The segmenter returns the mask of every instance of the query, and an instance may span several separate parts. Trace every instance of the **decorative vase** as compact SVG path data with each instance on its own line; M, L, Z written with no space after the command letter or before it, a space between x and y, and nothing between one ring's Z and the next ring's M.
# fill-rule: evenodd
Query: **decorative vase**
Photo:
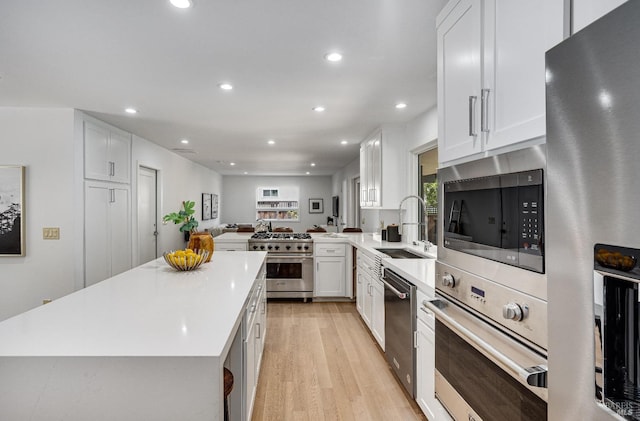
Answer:
M188 248L194 250L198 249L199 250L203 249L209 251L209 255L205 261L205 263L209 262L214 251L214 240L210 232L192 232L189 239Z

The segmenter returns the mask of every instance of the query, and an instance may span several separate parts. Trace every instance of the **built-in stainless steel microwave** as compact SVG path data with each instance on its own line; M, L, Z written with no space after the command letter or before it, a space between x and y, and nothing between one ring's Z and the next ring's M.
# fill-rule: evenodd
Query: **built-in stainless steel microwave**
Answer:
M449 181L443 183L443 197L442 234L444 247L539 273L544 273L544 210L543 169L534 169L525 171Z

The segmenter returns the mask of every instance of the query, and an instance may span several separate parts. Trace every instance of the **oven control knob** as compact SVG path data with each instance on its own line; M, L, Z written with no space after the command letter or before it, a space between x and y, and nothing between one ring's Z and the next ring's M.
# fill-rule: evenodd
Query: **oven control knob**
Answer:
M274 248L276 249L274 250L279 250L280 248L281 247L276 245Z
M302 250L302 246L297 246L298 251L299 250Z
M264 244L263 246L262 244L260 247L261 250L264 250L265 248Z
M254 250L257 250L258 248L257 244L256 246L255 244L253 247Z
M269 250L271 250L273 248L270 244L267 248Z
M453 288L456 286L456 281L452 274L447 273L446 272L442 278L442 284L445 286Z
M307 250L309 249L309 246L304 246L304 249Z
M288 244L286 247L287 250L290 250L291 248L290 244L289 246Z
M503 318L510 320L519 321L523 320L526 316L527 310L526 305L524 309L517 303L509 303L504 305L502 310Z

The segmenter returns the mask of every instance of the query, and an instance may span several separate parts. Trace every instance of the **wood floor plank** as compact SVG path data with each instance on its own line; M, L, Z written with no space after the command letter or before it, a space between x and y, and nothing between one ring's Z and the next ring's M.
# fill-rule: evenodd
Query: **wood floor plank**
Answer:
M288 301L268 301L268 329L252 421L289 420L385 420L426 420L414 400L409 399L395 378L375 340L360 318L353 303L307 303Z

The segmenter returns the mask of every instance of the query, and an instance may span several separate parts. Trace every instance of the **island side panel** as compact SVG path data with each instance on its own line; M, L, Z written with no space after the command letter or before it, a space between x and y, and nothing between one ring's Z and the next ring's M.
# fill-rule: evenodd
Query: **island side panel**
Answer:
M131 420L182 421L223 420L222 373L222 360L213 357L10 357L0 357L0 418L8 420L29 420L33 421L58 419L67 421L102 420Z

